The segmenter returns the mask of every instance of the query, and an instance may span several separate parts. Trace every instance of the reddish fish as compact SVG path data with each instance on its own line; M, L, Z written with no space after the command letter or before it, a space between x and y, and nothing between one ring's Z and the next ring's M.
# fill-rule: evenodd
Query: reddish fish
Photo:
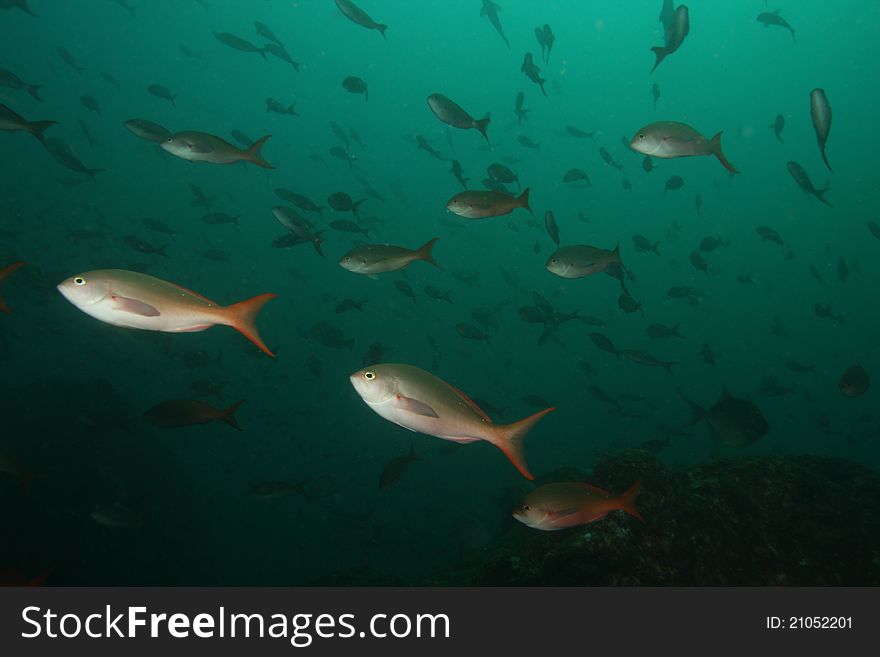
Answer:
M263 294L229 306L222 306L199 294L177 285L145 274L122 270L96 270L71 277L59 284L58 289L72 304L87 314L103 322L116 326L165 332L200 332L217 325L227 325L239 331L269 356L274 356L260 337L255 321L258 313L264 304L278 296L272 293Z
M526 188L518 197L500 191L465 191L451 198L446 205L447 209L459 216L469 219L481 219L509 214L517 208L523 208L532 212L529 202L530 189Z
M209 423L218 420L226 423L238 431L242 430L235 417L235 413L245 400L238 401L225 409L217 409L205 402L197 400L169 400L156 405L144 413L144 418L152 424L161 428L178 428Z
M1 269L0 270L0 284L11 274L18 269L24 266L26 263L19 261L11 264ZM0 295L0 312L3 312L7 314L12 314L3 299Z
M611 511L622 510L639 520L643 520L636 507L635 503L640 485L637 480L627 491L615 497L606 491L589 484L568 482L553 483L538 487L525 497L521 506L512 513L515 519L530 527L545 531L552 531L590 523L602 519Z

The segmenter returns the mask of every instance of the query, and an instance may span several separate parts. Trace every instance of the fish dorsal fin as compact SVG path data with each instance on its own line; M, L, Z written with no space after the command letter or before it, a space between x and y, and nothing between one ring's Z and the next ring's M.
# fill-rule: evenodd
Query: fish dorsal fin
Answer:
M777 16L779 16L780 12L780 8L774 9L771 13Z
M220 305L204 296L194 291L179 285L175 284L175 286L184 292L206 303L216 307L221 307Z
M602 489L587 483L578 482L576 485L581 488L588 490L594 493L599 494L605 497L611 497L610 493Z
M471 399L464 393L460 390L450 384L446 384L458 395L475 411L487 422L492 423L491 418Z
M418 400L401 395L397 395L396 399L398 407L411 413L427 417L440 418L436 411L427 404Z
M160 311L153 306L142 301L135 299L129 298L113 294L111 298L114 303L114 309L124 312L145 317L157 317L161 315Z

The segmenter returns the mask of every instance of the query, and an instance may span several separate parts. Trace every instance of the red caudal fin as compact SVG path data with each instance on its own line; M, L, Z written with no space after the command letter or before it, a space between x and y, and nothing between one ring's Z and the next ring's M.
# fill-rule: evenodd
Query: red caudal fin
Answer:
M235 429L242 432L242 428L238 423L235 417L235 413L241 405L245 403L246 400L240 400L221 412L217 418L228 424Z
M266 293L232 305L226 308L228 315L226 323L240 332L264 352L268 355L274 357L274 355L265 344L259 334L256 324L256 316L265 304L271 300L277 298L278 294Z
M11 274L18 269L24 266L24 262L18 261L20 262L15 262L1 269L0 270L0 284ZM0 311L10 315L11 312L6 305L1 295L0 297Z
M636 507L636 499L639 493L640 486L640 482L636 481L631 487L617 498L617 502L619 502L619 508L627 513L643 522L645 522Z
M711 140L712 153L717 157L723 166L731 172L735 174L740 173L727 159L723 153L721 143L721 138L722 132L718 132Z
M534 478L527 465L524 452L524 441L525 437L538 421L548 413L555 410L555 407L550 407L512 424L498 425L492 440L493 444L503 451L513 464L526 478L533 480Z
M274 167L264 159L261 153L261 149L264 145L271 135L267 135L259 139L247 149L245 159L261 167L269 169L273 169Z

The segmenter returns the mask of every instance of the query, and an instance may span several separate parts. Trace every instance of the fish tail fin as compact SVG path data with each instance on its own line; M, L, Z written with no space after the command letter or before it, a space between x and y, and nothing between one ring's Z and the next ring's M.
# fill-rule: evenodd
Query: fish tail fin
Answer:
M314 233L314 239L312 240L313 246L316 251L322 258L327 258L323 253L321 245L323 238L320 236L326 231L321 230Z
M39 91L42 87L42 85L26 85L26 89L30 95L38 101L41 102L43 101L39 95Z
M721 139L722 132L718 132L710 141L712 152L719 160L724 167L734 174L739 173L739 171L730 163L722 152Z
M359 212L360 205L369 199L362 199L357 201L352 204L352 212L356 218L360 219Z
M252 144L245 152L245 159L263 168L272 169L275 168L264 159L261 153L261 148L272 135L265 135Z
M441 266L434 260L432 250L439 238L436 237L431 239L422 246L416 251L418 259L423 260L433 265L442 271L443 267Z
M490 143L487 132L487 128L490 122L490 116L487 116L481 119L475 120L474 127L481 133L488 144Z
M379 31L383 38L387 40L387 38L385 34L385 30L386 32L388 26L385 24L380 23L376 25L376 29Z
M691 426L703 419L706 415L706 410L701 407L700 405L685 397L680 388L678 388L677 391L679 395L690 407L692 414L692 420L684 426Z
M530 472L524 456L524 439L527 434L543 416L552 411L556 410L555 407L551 407L511 424L497 426L491 441L502 451L519 471L529 480L533 480L534 476Z
M232 305L226 308L227 314L227 324L241 333L265 353L274 358L274 353L266 346L259 334L256 324L256 316L262 308L268 301L277 298L278 294L266 293Z
M677 361L670 361L666 362L661 362L661 366L671 375L675 375L672 369L672 366L678 364Z
M34 121L28 123L28 131L35 137L42 142L45 138L44 132L50 127L58 123L55 121L45 120L47 121Z
M0 270L0 284L12 273L26 264L22 260L11 264L1 269ZM0 297L0 312L11 314L11 312L5 303L2 297Z
M165 257L169 257L167 253L166 254L166 250L170 245L170 243L162 246L156 250L156 254Z
M672 330L672 334L680 338L684 338L686 337L682 335L679 330L681 325L682 324L678 323L673 326Z
M815 190L815 194L819 201L828 206L831 207L831 204L824 198L824 194L829 190L829 186L824 188Z
M823 146L821 150L821 155L824 162L827 168L833 173L834 173L832 168L829 163L828 160L824 146Z
M655 54L656 60L654 65L649 74L649 75L653 73L666 56L668 51L663 47L652 47L650 50Z
M636 506L636 499L640 490L640 481L637 480L627 491L618 496L617 501L620 505L618 508L626 512L626 513L643 522L645 521L640 514Z
M517 203L517 207L520 207L526 209L534 215L534 213L529 203L530 188L526 188L516 199Z
M218 417L218 419L226 423L238 431L242 431L242 427L238 423L235 417L235 413L241 405L245 403L246 400L240 400L221 412Z

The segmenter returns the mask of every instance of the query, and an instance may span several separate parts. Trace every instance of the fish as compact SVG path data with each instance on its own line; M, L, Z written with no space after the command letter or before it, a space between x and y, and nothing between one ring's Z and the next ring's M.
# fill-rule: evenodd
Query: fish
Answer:
M493 163L487 167L487 172L490 178L498 182L507 184L515 182L521 187L518 176L505 165L498 163Z
M699 246L700 250L704 252L711 252L721 247L725 247L729 246L729 242L717 237L707 236L702 239Z
M540 68L534 63L532 53L528 52L523 56L525 57L521 66L521 72L525 74L530 80L539 85L543 95L547 96L544 86L546 79L540 77Z
M222 421L238 431L243 431L235 417L235 413L246 400L241 400L224 409L218 409L207 403L199 400L169 400L157 404L144 413L144 418L150 423L160 428L181 428L196 425L207 424L217 420Z
M433 299L437 300L441 300L445 301L449 303L454 303L449 296L451 291L449 290L445 291L445 292L437 288L432 285L425 285L423 289L426 295Z
M815 88L810 93L810 101L811 117L821 155L826 166L833 174L833 170L829 163L826 152L826 143L830 132L832 119L832 111L825 92L822 88Z
M98 145L97 141L94 138L87 124L83 120L79 119L78 121L79 127L89 143L90 147L97 147Z
M676 8L675 13L671 21L668 25L664 26L664 32L665 42L664 46L652 47L651 50L655 55L655 63L650 73L653 73L659 65L665 58L678 50L689 33L689 12L688 7L683 4Z
M147 87L148 92L152 95L160 99L167 100L176 108L176 101L175 103L176 96L167 88L158 84L152 84Z
M327 200L329 205L333 210L341 212L351 211L356 218L360 219L359 210L360 205L368 199L362 199L355 202L346 192L337 192L330 195Z
M545 63L549 65L549 58L555 41L555 37L549 24L544 24L542 28L535 27L535 33L539 43L542 48L542 53Z
M787 162L787 169L800 188L809 196L814 197L827 206L831 207L831 204L824 198L824 194L828 191L828 187L817 189L813 184L808 175L801 165L793 161Z
M720 397L712 407L705 409L679 393L692 410L693 419L685 426L691 426L702 420L706 420L718 440L734 447L745 447L758 441L768 433L769 426L761 410L750 400L737 398L732 395L724 388Z
M130 119L123 124L125 128L141 139L155 143L162 143L167 141L173 137L172 133L162 126L154 122L143 119Z
M673 337L677 337L683 339L687 339L679 331L681 324L677 323L672 328L660 323L653 323L645 329L649 336L655 339L663 339Z
M488 333L471 324L464 322L459 322L456 326L457 331L461 337L472 340L490 342Z
M518 135L517 138L517 142L524 146L528 148L535 149L540 149L540 143L535 142L528 137L524 135Z
M323 230L314 231L311 223L294 211L284 206L276 206L271 209L274 216L291 234L285 237L290 239L281 242L277 240L273 246L284 248L298 244L308 242L312 243L316 251L321 257L325 257L322 250L321 244L323 240L322 236Z
M662 361L651 354L642 350L625 349L620 352L635 363L653 367L662 367L671 375L673 375L672 366L678 363L675 361Z
M22 261L16 261L0 269L0 285L13 273L27 264ZM0 295L0 312L7 314L11 314L11 311L3 299L2 295Z
M302 64L292 59L292 58L285 48L280 44L271 42L264 45L264 51L269 53L281 60L291 65L295 71L299 72L301 68Z
M456 178L461 185L466 191L468 189L467 184L469 178L464 177L463 172L462 166L458 160L453 160L452 165L450 171Z
M340 125L333 121L330 122L331 130L335 136L342 141L346 148L349 148L351 145L347 136L344 129Z
M65 48L60 46L55 49L60 58L78 74L81 75L85 69L80 66L70 52Z
M756 231L763 240L767 241L771 241L780 245L780 246L784 246L784 242L782 238L776 230L767 226L761 226L756 228Z
M265 99L266 107L266 111L276 113L281 115L300 116L295 110L296 101L286 106L282 103L274 98L269 97Z
M189 390L200 396L211 396L222 402L224 401L224 396L223 391L229 382L225 381L216 382L211 380L203 379L199 379L190 383Z
M375 21L365 12L350 0L335 0L336 5L347 18L353 22L367 29L377 30L382 36L384 40L386 38L385 33L387 29L387 25Z
M98 168L89 168L77 158L69 144L60 139L51 137L42 140L42 143L48 153L58 162L63 166L73 171L87 175L91 180L95 180L95 174L104 171L104 169Z
M594 139L594 132L587 132L577 127L568 124L565 128L566 132L572 136L581 139L589 138L590 139Z
M350 167L353 166L353 163L358 160L358 157L347 150L339 146L335 146L330 149L329 152L332 156L336 158L347 162Z
M528 120L528 113L532 110L524 108L524 92L518 92L516 97L515 104L515 112L517 119L518 124L521 124L524 120Z
M704 343L701 347L700 355L706 363L713 367L717 366L716 365L716 357L714 352L711 347L708 343Z
M625 291L618 296L618 305L624 312L629 313L639 312L644 318L644 313L642 303L637 300Z
M645 155L642 161L642 168L646 173L650 173L655 167L653 161L649 155Z
M350 220L335 220L330 222L329 226L335 230L340 232L359 233L368 239L369 239L369 230Z
M359 302L352 299L347 298L336 304L335 309L336 314L341 314L350 310L355 309L363 313L363 306L369 300L365 299Z
M876 239L880 240L880 225L873 221L869 221L867 225L871 233Z
M773 124L769 125L769 129L772 129L777 138L780 143L784 143L782 136L782 132L785 126L785 117L781 114L777 114Z
M560 242L559 230L554 217L553 212L549 210L545 212L545 228L548 234L557 246L559 246Z
M480 120L474 119L471 115L449 98L439 93L433 93L427 97L427 102L430 109L441 122L460 129L475 129L481 133L488 145L489 141L487 130L490 119L488 115Z
M674 0L663 0L661 11L659 17L659 21L665 30L669 29L673 23L675 16Z
M858 397L866 392L870 384L870 379L868 374L864 368L859 364L855 364L847 369L842 375L838 385L839 390L846 396L852 398Z
M794 43L795 41L795 32L791 25L780 15L780 10L778 9L771 12L763 12L758 15L756 19L758 22L762 23L765 28L774 25L788 30L791 34Z
M201 216L201 222L211 225L230 224L233 223L239 226L240 215L233 216L222 212L212 212Z
M633 189L632 184L629 180L624 178L621 182L622 187L626 190L631 192Z
M739 172L727 159L722 151L721 138L722 132L719 132L709 140L689 125L680 122L670 121L661 121L646 125L637 132L631 141L630 147L637 152L654 157L665 159L682 157L714 155L727 170L735 174Z
M368 87L366 82L361 78L354 76L349 76L343 79L342 84L343 88L347 91L354 94L363 94L365 97L365 101L368 101Z
M576 279L605 271L614 266L622 267L620 256L619 244L611 251L588 245L575 245L562 247L549 256L545 266L548 271L560 277L568 279Z
M33 135L36 139L42 143L45 139L44 131L58 122L49 120L33 121L26 120L4 104L0 103L0 130L5 131L23 131Z
M681 189L684 185L684 180L679 176L675 175L668 178L664 186L664 190L663 194L670 190L676 190Z
M259 54L265 60L265 49L259 48L249 41L235 35L227 33L212 32L215 38L228 47L244 52L254 52Z
M240 161L250 162L263 168L270 169L275 168L265 160L260 152L262 147L271 136L267 135L259 139L250 147L244 150L236 147L221 138L211 134L197 131L185 131L174 134L168 139L161 143L163 149L175 156L192 162L205 162L217 164L230 164Z
M636 250L642 253L653 253L657 255L662 255L658 249L660 242L653 242L641 234L637 234L632 236L633 245Z
M346 253L339 261L339 265L343 268L354 273L373 276L377 274L400 270L417 260L423 260L442 270L439 264L434 260L432 250L439 238L434 237L417 249L413 250L398 246L383 244L370 244L358 246Z
M587 186L591 186L591 182L587 173L580 169L576 168L572 168L565 172L562 180L566 183L572 183L582 181L586 182Z
M518 208L523 208L533 214L529 201L530 188L525 188L519 196L515 196L499 191L465 191L454 196L446 204L447 209L457 215L469 219L481 219L505 215Z
M88 315L105 323L121 327L166 332L199 332L217 325L227 325L238 331L269 356L274 356L260 337L255 321L257 314L268 301L277 298L278 294L268 293L228 306L221 306L201 295L169 282L141 273L122 270L95 270L76 275L66 279L57 286L60 293L74 306Z
M790 370L794 372L801 373L811 373L815 372L815 366L811 364L804 364L799 362L792 359L787 359L784 363L785 367Z
M624 167L615 161L612 155L604 147L600 147L599 152L602 159L607 165L612 167L618 170L622 170Z
M416 135L416 141L419 149L423 150L435 158L442 161L447 159L439 152L435 149L431 145L424 136L420 135Z
M511 424L496 424L471 400L462 392L429 372L408 364L376 364L357 371L350 376L351 384L362 399L372 410L385 419L407 429L458 443L469 443L483 440L499 448L526 479L534 479L525 459L524 438L541 418L556 409L552 406Z
M661 96L661 92L659 84L653 82L651 89L654 110L656 111L657 102Z
M621 352L620 352L609 338L602 333L594 332L590 332L589 336L594 345L598 348L614 355L619 360Z
M39 92L43 85L36 85L27 83L20 79L15 73L0 67L0 86L15 89L22 89L26 91L35 99L39 102L42 102Z
M188 186L191 192L195 198L191 202L192 207L203 206L207 212L211 212L211 200L200 187L191 183Z
M412 445L407 454L393 458L386 463L380 475L379 482L379 490L386 490L401 480L409 465L418 458Z
M314 338L323 345L331 348L338 349L346 348L351 349L355 341L353 338L347 339L341 330L325 321L321 321L313 325L309 332L309 336Z
M169 244L166 244L160 247L155 247L144 240L138 237L131 235L126 235L123 239L124 243L132 249L141 253L156 255L160 255L163 257L168 257L166 250Z
M156 232L173 236L178 232L174 230L169 226L163 222L157 219L149 217L146 217L141 219L142 224L147 227L147 228Z
M3 0L0 4L0 9L8 9L17 8L30 15L35 17L37 16L29 6L29 0ZM37 578L33 581L39 580L40 583L36 584L30 584L26 583L20 585L27 586L41 586L43 581L48 575L48 573L41 578Z
M821 318L826 318L841 324L845 324L845 318L841 315L837 314L832 311L832 306L833 302L829 302L825 307L818 303L814 304L814 313Z
M320 216L325 206L319 206L306 196L293 192L283 188L276 188L274 191L279 198L302 210L306 211L317 212Z
M501 6L491 0L482 0L482 6L480 12L480 17L487 17L494 28L504 41L508 48L510 48L509 42L505 34L497 12L501 10Z
M276 43L278 45L282 45L281 41L266 24L259 21L255 21L254 24L255 31L266 40Z
M554 531L587 524L603 519L609 512L621 510L644 522L642 517L636 507L636 501L641 485L637 480L628 490L617 496L587 483L571 482L564 482L545 484L527 494L518 508L513 511L513 518L531 528L543 531Z
M708 273L708 262L704 256L697 251L692 251L689 257L689 259L693 267L701 271Z
M86 109L97 114L101 114L101 107L95 99L90 96L80 96L79 100Z
M406 282L401 280L397 280L393 282L395 287L401 294L410 298L417 306L418 304L417 297L414 291L410 285Z

